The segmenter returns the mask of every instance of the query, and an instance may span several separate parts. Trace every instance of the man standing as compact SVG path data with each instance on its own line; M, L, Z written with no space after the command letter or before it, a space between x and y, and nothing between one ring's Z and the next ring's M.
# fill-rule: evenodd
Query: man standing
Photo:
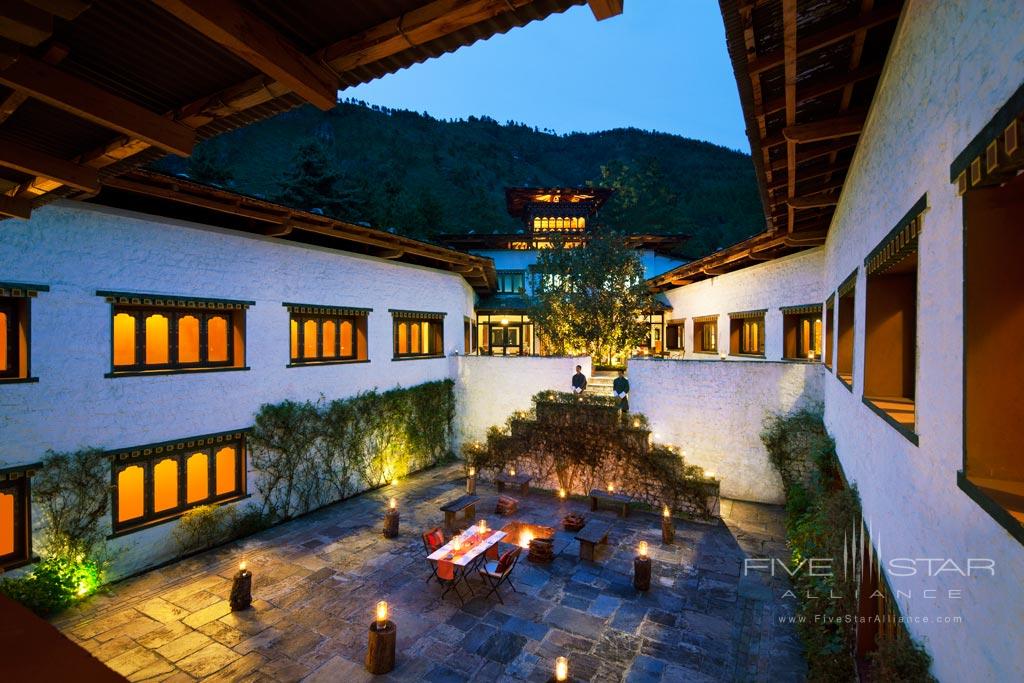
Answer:
M580 395L587 388L587 378L582 372L582 366L578 365L576 367L576 372L573 376L571 382L573 394Z
M630 389L629 381L624 375L624 370L618 370L618 376L613 383L613 391L616 397L620 398L620 409L623 414L629 411L628 396Z

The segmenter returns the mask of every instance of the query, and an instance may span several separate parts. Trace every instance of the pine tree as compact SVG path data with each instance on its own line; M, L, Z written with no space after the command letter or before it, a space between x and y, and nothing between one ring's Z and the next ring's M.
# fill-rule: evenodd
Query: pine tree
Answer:
M210 142L205 142L196 146L188 160L187 173L190 179L199 183L222 186L228 186L233 178L232 172L224 162L221 155L222 149Z
M275 200L288 206L322 213L341 219L353 221L361 219L366 205L360 199L360 195L334 167L323 144L314 139L303 142L298 148L293 158L291 166L285 173Z

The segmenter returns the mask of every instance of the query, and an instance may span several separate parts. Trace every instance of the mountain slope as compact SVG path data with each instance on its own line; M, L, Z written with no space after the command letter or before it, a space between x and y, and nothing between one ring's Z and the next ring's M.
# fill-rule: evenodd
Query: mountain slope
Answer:
M218 180L236 191L295 204L283 190L286 175L304 170L310 160L297 158L297 151L314 139L325 154L329 172L337 175L333 193L340 196L324 202L339 217L426 239L440 233L516 231L520 225L505 212L504 188L508 186L609 185L618 190L601 214L603 222L624 232L687 233L694 235L684 254L695 257L763 230L764 221L750 157L722 147L677 136L634 129L618 129L597 133L556 135L515 123L499 124L489 118L445 121L414 112L373 107L346 101L326 114L307 106L205 142L191 163L173 157L159 161L156 167L167 172L192 174L198 180Z

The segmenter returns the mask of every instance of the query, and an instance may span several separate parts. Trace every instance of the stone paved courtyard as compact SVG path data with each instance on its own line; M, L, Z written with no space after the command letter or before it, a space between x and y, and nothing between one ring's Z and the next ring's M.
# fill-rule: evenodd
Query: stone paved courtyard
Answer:
M460 467L452 465L416 475L388 488L359 496L244 540L119 583L54 622L65 633L129 680L340 681L347 683L372 679L361 666L374 605L378 599L388 599L398 630L398 665L384 680L409 681L547 681L557 655L568 656L573 679L599 681L802 680L805 671L797 635L792 626L779 624L779 617L790 614L793 600L780 597L788 584L765 575L742 577L743 556L786 556L782 508L723 500L723 525L677 521L676 544L661 545L659 517L639 512L622 521L610 510L591 514L584 501L559 502L547 494L520 496L520 513L510 518L552 526L570 509L599 516L615 523L609 544L594 563L581 563L573 535L558 531L553 564L534 565L522 559L513 576L519 595L504 589L505 605L478 597L462 607L451 593L442 602L440 586L423 581L429 574L419 533L441 523L439 505L464 491ZM254 574L253 609L231 614L227 601L232 576L243 557ZM638 541L648 540L654 565L651 591L641 595L631 586L632 561ZM384 539L380 531L385 500L394 495L400 503L402 532L397 539ZM507 521L494 514L496 491L481 484L478 513L497 529Z

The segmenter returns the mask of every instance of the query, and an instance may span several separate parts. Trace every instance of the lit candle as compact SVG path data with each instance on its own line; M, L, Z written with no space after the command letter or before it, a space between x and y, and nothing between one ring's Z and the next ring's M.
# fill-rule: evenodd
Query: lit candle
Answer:
M555 680L559 682L567 681L568 677L568 662L566 657L560 655L555 662Z
M391 496L389 503L389 508L392 510L396 509L397 505L397 502L395 498Z
M456 535L452 540L452 547L453 551L457 552L461 551L462 547L462 540L461 535Z
M671 512L669 506L665 505L663 508L663 517L668 518L671 516Z
M530 542L534 537L534 533L528 529L521 532L520 539L520 546L524 548L529 548Z
M243 573L247 571L247 562L243 560L239 564L239 571Z
M615 487L613 483L609 483L607 487L607 489L609 493L613 493L615 489Z
M481 519L478 524L478 534L482 536L487 533L487 524L486 520Z
M640 541L638 549L639 556L642 558L646 558L648 553L648 543L645 541Z
M516 471L514 468L510 468L509 471L509 475L514 477L515 475L516 477Z
M475 467L470 466L468 472L468 476L472 477L475 476L476 472Z
M809 352L808 350L808 360L809 360L813 361L815 357L814 351L810 350Z
M558 497L563 500L566 498L567 494L565 489L564 488L560 488L558 492Z
M379 629L385 628L388 618L388 603L384 600L377 602L376 609L376 621Z

